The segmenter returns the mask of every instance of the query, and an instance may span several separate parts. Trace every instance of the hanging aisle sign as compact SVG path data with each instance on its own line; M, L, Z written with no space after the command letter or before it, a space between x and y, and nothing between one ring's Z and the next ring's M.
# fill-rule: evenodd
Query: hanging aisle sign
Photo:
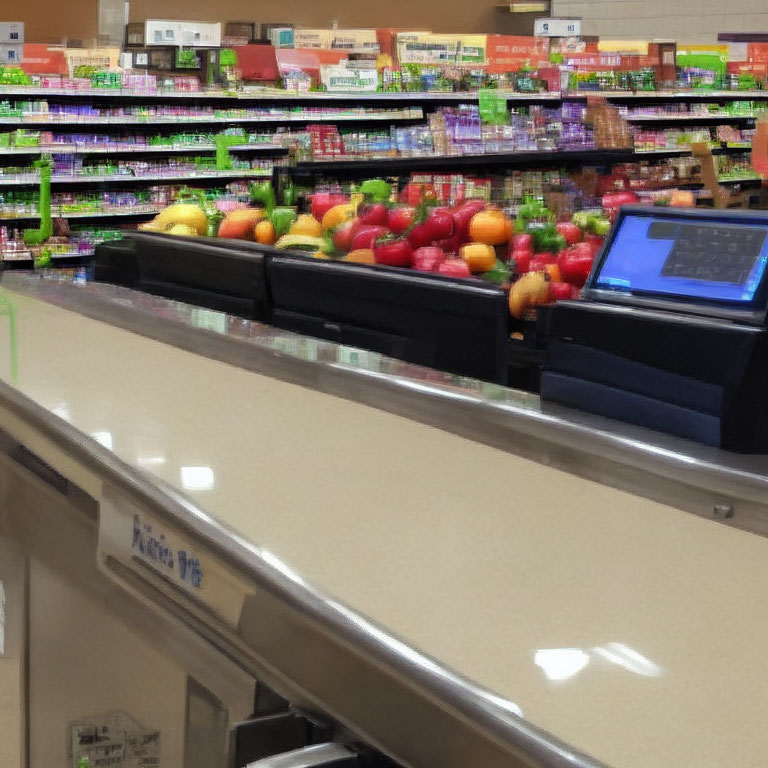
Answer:
M539 18L534 21L534 35L542 37L577 37L581 35L581 19L551 18Z

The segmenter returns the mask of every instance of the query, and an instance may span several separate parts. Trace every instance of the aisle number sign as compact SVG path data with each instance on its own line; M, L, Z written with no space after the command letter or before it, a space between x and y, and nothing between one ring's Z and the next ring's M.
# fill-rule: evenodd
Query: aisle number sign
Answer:
M544 37L577 37L581 35L581 19L551 18L540 18L535 20L534 25L534 35Z

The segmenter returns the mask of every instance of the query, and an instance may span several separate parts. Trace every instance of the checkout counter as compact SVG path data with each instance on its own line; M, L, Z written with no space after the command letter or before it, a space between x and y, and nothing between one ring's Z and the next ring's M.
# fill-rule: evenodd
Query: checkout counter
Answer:
M95 764L171 768L316 765L573 768L712 768L766 764L768 751L760 703L768 697L768 672L763 664L768 623L763 584L768 573L768 463L545 402L500 385L452 376L394 359L119 287L6 272L0 286L0 570L4 598L0 690L0 765L75 766L84 755Z

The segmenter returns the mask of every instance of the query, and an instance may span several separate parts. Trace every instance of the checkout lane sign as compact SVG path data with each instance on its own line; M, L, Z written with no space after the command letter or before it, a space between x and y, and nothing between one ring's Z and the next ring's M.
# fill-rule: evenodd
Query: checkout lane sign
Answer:
M113 558L146 581L153 581L152 574L169 583L233 627L237 628L244 599L254 591L231 574L225 566L202 550L176 529L136 506L116 491L105 486L100 505L98 567L125 588L131 589L109 565L109 559Z
M581 19L552 18L539 18L534 20L534 36L539 37L577 37L581 35Z

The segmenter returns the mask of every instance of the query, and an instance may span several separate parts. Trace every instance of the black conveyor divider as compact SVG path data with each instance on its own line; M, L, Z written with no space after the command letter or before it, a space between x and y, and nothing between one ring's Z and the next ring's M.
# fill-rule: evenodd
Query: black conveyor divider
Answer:
M478 279L459 279L401 269L318 260L245 241L207 238L187 238L154 233L130 233L130 240L98 246L94 260L94 280L110 282L179 301L274 325L280 328L352 346L459 375L502 384L507 382L508 346L508 312L505 292Z

